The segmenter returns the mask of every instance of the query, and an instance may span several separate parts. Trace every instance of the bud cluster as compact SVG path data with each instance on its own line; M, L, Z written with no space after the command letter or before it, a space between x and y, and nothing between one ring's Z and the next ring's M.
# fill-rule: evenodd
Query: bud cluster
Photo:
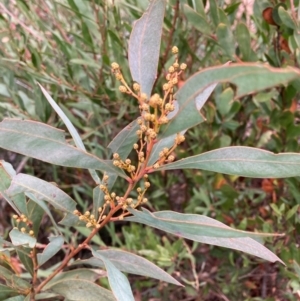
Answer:
M115 153L113 155L113 165L128 172L132 174L134 174L136 167L135 166L131 164L131 160L130 159L126 159L124 162L120 157L119 154Z
M94 215L89 211L87 211L83 214L78 211L79 210L75 210L74 209L73 214L78 216L80 221L82 221L87 224L86 225L87 228L99 228L100 226L97 221Z
M137 83L133 83L132 90L126 82L123 77L118 64L114 62L111 66L114 74L117 80L121 81L122 85L119 86L119 90L123 93L132 94L138 101L140 116L136 121L139 127L135 134L138 136L139 141L133 144L133 148L137 155L138 163L134 166L130 159L122 160L117 153L113 154L113 165L122 169L129 173L133 181L141 179L141 175L145 173L145 168L150 168L147 165L153 146L155 145L158 134L162 125L169 123L168 115L175 110L175 105L174 92L177 87L182 72L187 68L186 64L178 62L178 49L175 45L171 50L175 57L173 64L168 67L166 77L167 82L162 87L163 92L162 96L157 93L149 96L144 93L141 86ZM138 195L136 201L126 196L122 197L117 196L108 192L106 185L100 188L104 193L105 205L114 204L122 205L122 209L125 211L127 207L135 208L143 203L147 202L147 198L145 198L145 194L150 185L147 174L144 177L144 188L138 187L137 190ZM176 147L184 141L184 136L178 133L171 148L164 148L160 151L158 160L151 168L157 169L164 164L175 160L174 151ZM118 217L122 220L128 213L124 212Z
M33 237L34 237L34 232L35 231L31 230L32 222L23 214L19 215L21 216L15 214L15 215L12 216L15 221L16 221L17 225L16 229L20 230L22 233L26 233Z

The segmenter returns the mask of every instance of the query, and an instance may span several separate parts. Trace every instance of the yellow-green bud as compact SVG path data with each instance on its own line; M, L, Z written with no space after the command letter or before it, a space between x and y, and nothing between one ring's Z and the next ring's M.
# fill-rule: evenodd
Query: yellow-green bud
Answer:
M90 228L92 225L92 223L88 222L86 225L87 228Z
M119 85L119 91L123 93L127 92L127 88L125 86L121 85L120 87Z
M143 103L141 107L142 110L144 111L148 111L149 109L149 105L145 103Z
M182 70L185 70L187 67L188 66L184 63L183 62L180 66L181 71Z
M172 66L171 65L168 69L169 74L170 73L173 73L175 70L176 69Z
M145 99L146 101L148 97L147 96L145 93L142 93L140 96L141 100L145 101Z
M169 89L169 85L170 84L166 83L163 85L163 90L165 91Z
M142 192L142 188L140 187L138 187L137 190L138 193L141 193Z
M173 66L175 69L179 68L179 65L176 61L174 64L173 62Z
M114 70L119 69L119 64L118 64L115 62L114 61L111 65L112 69Z
M116 73L115 75L116 79L121 81L123 78L122 74L120 73Z
M145 187L148 188L151 186L150 181L149 183L148 181L144 183Z
M125 162L125 163L129 165L130 163L131 165L131 160L130 159L126 159Z
M143 125L142 125L140 128L142 132L148 131L146 130L148 129L147 126ZM145 115L147 115L146 113ZM149 113L149 115L150 115L150 114Z
M179 51L177 46L173 46L172 48L172 52L173 54L177 54L178 52Z
M113 156L114 159L119 159L120 158L118 153L114 153Z
M158 169L160 165L158 164L160 163L155 163L153 166L154 169Z
M140 91L140 85L138 83L134 83L133 86L133 90L137 92Z
M19 230L23 233L25 233L26 232L26 228L24 227L23 227Z
M171 154L168 158L168 162L169 160L170 162L174 161L175 157L172 155Z
M90 211L87 211L83 214L86 216L90 216Z
M178 79L177 78L173 78L172 80L172 84L175 85L178 83Z
M139 147L139 145L135 143L133 146L133 147L136 151Z
M30 230L29 233L30 236L34 236L34 231L32 230Z
M161 124L165 124L169 122L169 119L165 116L161 116L159 120L160 125Z

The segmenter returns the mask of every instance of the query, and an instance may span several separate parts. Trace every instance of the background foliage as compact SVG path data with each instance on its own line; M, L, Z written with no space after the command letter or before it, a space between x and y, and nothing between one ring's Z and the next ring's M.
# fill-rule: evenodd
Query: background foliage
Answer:
M107 145L120 130L137 116L135 100L120 94L109 65L115 60L119 63L126 78L130 80L128 65L128 41L133 21L140 17L148 5L148 1L129 0L123 1L77 0L45 1L5 0L0 3L0 116L39 120L59 128L65 128L44 98L36 82L40 82L51 94L78 130L88 150L103 158L109 158ZM267 232L285 232L285 238L270 238L267 246L286 263L287 267L269 263L232 251L186 241L135 224L119 223L107 225L104 236L94 238L99 246L110 245L135 251L177 275L178 280L186 284L185 288L162 284L158 286L156 281L130 278L137 300L148 300L153 297L159 300L297 300L299 296L299 206L300 198L298 177L284 180L264 179L249 179L193 170L181 171L175 170L153 175L149 209L170 210L207 215L244 230L262 229ZM160 87L168 66L170 47L176 44L180 51L180 60L187 63L186 77L205 67L215 66L230 61L265 62L273 66L299 66L299 40L298 1L257 1L248 6L242 1L180 1L170 0L167 4L159 64L159 76L156 81L156 87ZM300 131L298 106L299 82L295 81L286 86L268 90L233 101L236 86L229 84L219 84L203 110L207 122L189 130L184 146L175 156L182 158L229 145L253 146L276 152L299 152L299 137ZM0 156L14 165L15 169L55 182L78 202L83 212L90 207L93 189L86 171L56 167L0 150ZM11 210L1 201L1 232L5 235L9 229ZM45 217L42 222L45 243L50 222ZM87 233L67 233L72 240ZM22 274L18 263L14 262L13 267ZM187 78L181 78L180 86Z

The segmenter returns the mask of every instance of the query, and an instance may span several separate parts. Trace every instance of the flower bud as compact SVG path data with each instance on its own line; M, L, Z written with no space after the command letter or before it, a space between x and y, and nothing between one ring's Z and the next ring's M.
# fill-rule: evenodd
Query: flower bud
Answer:
M119 91L123 93L127 92L127 88L125 86L121 85L120 87L119 85Z
M118 64L115 62L114 61L111 65L112 69L114 70L119 69L119 64Z
M177 46L173 46L172 48L172 52L173 54L177 54L178 52L179 51Z
M133 90L137 92L140 91L140 85L138 83L134 83L133 86Z
M188 66L184 63L183 62L180 66L181 71L182 70L185 70L187 67Z

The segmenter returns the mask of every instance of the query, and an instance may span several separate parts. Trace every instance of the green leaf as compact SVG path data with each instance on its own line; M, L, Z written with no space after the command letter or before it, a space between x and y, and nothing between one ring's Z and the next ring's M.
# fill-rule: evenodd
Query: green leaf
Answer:
M113 295L110 291L103 288L90 281L76 278L72 279L61 280L51 287L51 291L53 291L73 301L116 301Z
M1 266L0 267L0 279L2 279L7 283L5 284L9 286L24 291L30 289L30 283L15 275L14 273L7 269Z
M26 247L21 246L17 248L17 254L20 260L24 266L27 272L28 272L33 276L34 271L32 259L28 256L30 256L31 248L28 248Z
M149 97L151 93L157 74L157 69L159 57L161 39L166 0L153 0L141 18L135 22L130 36L128 54L129 66L133 80L139 83L141 87L141 91Z
M299 176L300 174L300 154L292 153L283 153L275 154L271 152L255 148L238 146L233 147L227 147L218 149L194 156L183 159L173 163L168 164L157 169L165 170L178 169L201 169L221 173L246 177L259 178L281 178Z
M62 281L73 280L77 279L80 280L86 280L92 282L96 281L99 277L99 275L94 271L90 269L84 268L79 268L79 269L63 272L57 275L52 279L43 287L43 291L49 290L50 289L55 285L61 283Z
M37 253L37 257L38 265L40 266L42 265L55 255L61 248L64 242L64 240L62 236L57 236L55 237L49 237L49 240L50 242L46 247L42 253L38 254Z
M97 69L102 68L101 64L99 64L95 61L91 59L90 60L86 59L71 59L70 62L71 64L82 65L90 67Z
M217 28L217 30L216 32L219 46L222 48L229 58L231 60L233 60L235 53L235 44L231 28L227 25L223 23L220 23Z
M41 207L44 211L49 217L54 226L58 232L59 234L60 232L60 231L55 220L54 219L51 213L51 212L48 207L43 200L40 199L36 197L33 193L27 192L26 191L26 196L31 200Z
M96 252L92 250L92 252L93 256L103 261L104 264L106 269L109 283L111 288L114 295L118 301L133 301L135 300L128 280L127 277L116 268L113 263L104 256L98 252Z
M46 90L39 84L40 87L43 93L50 104L63 121L68 129L77 147L78 148L84 151L86 151L86 149L82 141L80 136L75 128L69 119L66 115L56 103ZM97 174L94 169L89 169L89 171L92 177L97 184L99 184L100 180Z
M5 300L5 298L9 298L10 296L20 294L17 291L17 289L12 288L2 284L0 284L0 300Z
M247 28L246 24L240 22L237 24L236 31L236 38L238 43L241 56L244 61L250 61L251 59L252 50L251 45L251 38L248 27Z
M108 249L106 250L99 250L95 252L108 258L112 264L113 263L116 268L122 272L134 274L153 278L180 286L181 284L175 279L163 270L148 260L140 256L118 249ZM96 258L90 258L86 260L81 260L74 263L79 264L86 264L98 267L104 267L104 263L100 260Z
M246 63L244 64L235 64L208 68L197 73L188 79L175 95L179 108L177 113L163 130L161 138L164 138L192 127L203 121L203 117L198 111L195 102L195 98L207 87L218 82L229 82L237 86L236 94L236 98L262 90L273 87L277 85L284 84L291 81L299 76L299 70L292 68L281 69L277 68L273 68L263 65Z
M108 148L110 148L112 153L118 153L121 159L123 160L127 159L128 155L129 155L133 148L133 145L138 139L136 132L140 127L135 120L128 125L119 132L110 143L109 142Z
M33 193L36 197L48 202L53 206L58 209L65 212L73 213L76 207L76 202L67 194L60 189L54 185L50 183L32 176L20 173L12 179L12 183L10 187L7 191L9 195L15 195L22 192L28 192Z
M31 200L30 199L27 203L27 208L28 216L27 214L28 219L32 222L32 229L34 232L34 234L37 238L39 232L40 224L42 220L44 214L44 210L35 202Z
M220 22L219 11L216 0L209 0L209 8L210 8L209 12L214 25L216 27L218 26Z
M252 233L231 228L222 223L208 217L194 214L183 214L170 211L165 211L152 213L144 208L140 211L129 209L129 211L135 216L131 217L127 217L126 220L141 223L164 231L172 234L199 242L238 250L264 259L273 262L278 261L283 263L277 256L255 240L249 237L267 236L271 234Z
M4 119L0 124L0 147L18 153L35 158L48 163L71 167L94 169L105 171L115 172L122 177L126 177L125 173L114 167L111 161L101 160L95 156L66 143L64 136L64 132L45 124L38 122L13 119Z
M294 30L296 29L296 25L291 16L289 12L285 10L281 5L279 8L278 6L278 14L283 24L289 28L293 29Z
M193 26L199 31L204 34L209 35L212 33L211 30L210 26L205 17L205 15L201 15L198 13L188 5L186 4L184 4L184 13L186 17L188 22L190 22L192 26ZM196 2L200 2L202 1L198 1Z
M29 246L30 248L34 248L36 244L36 238L33 237L25 233L23 233L16 229L12 229L9 234L11 240L13 245L16 246Z
M15 174L15 172L11 165L11 164L1 160L0 163L0 194L19 215L22 213L20 212L25 213L23 212L24 208L26 211L26 206L22 206L23 210L20 210L16 205L13 198L11 198L7 195L6 190L10 185L11 183L11 179Z

